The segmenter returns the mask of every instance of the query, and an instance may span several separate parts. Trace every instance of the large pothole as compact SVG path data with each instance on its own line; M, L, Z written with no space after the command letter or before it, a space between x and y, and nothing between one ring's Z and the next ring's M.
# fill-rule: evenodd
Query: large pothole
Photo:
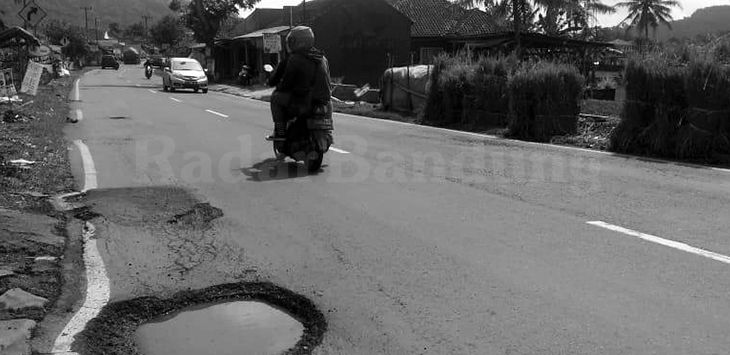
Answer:
M323 315L310 300L303 296L269 283L232 283L213 286L204 289L180 292L169 299L146 297L113 303L104 307L97 317L88 323L84 331L79 334L71 350L81 354L131 354L150 355L173 354L179 355L236 354L309 354L321 341L327 326Z
M142 325L135 333L135 342L140 352L145 355L198 355L205 354L228 355L255 354L260 355L278 355L294 347L303 334L304 327L300 322L280 310L260 302L238 301L219 304L193 307Z

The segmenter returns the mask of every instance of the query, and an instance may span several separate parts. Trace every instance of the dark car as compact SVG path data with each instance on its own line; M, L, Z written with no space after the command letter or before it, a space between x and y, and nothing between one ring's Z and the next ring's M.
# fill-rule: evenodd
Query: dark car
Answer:
M165 63L165 59L161 56L157 55L151 55L148 60L154 68L155 67L161 68L163 67Z
M116 69L114 70L118 70L120 65L119 64L119 63L113 55L104 55L103 57L102 55L101 65L101 69L105 69L106 67L110 67Z

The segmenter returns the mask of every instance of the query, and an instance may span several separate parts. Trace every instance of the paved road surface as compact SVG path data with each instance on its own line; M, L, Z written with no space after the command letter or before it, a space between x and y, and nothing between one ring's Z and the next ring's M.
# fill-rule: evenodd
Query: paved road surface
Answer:
M152 294L165 296L185 288L200 288L222 282L267 279L312 298L326 315L330 328L316 354L724 354L730 349L730 265L592 225L587 221L601 221L722 254L730 255L730 176L727 172L637 160L560 148L495 140L390 122L339 115L335 117L337 151L328 152L323 172L309 177L294 164L271 164L271 147L262 137L270 131L271 122L266 103L215 93L162 92L159 76L146 81L141 68L126 66L118 71L91 71L80 82L84 120L68 128L69 139L82 139L89 147L97 169L100 192L89 195L103 214L122 227L100 236L99 245L111 278L111 301ZM186 200L204 201L223 210L224 216L214 221L212 231L177 235L154 225ZM82 176L78 156L74 168Z

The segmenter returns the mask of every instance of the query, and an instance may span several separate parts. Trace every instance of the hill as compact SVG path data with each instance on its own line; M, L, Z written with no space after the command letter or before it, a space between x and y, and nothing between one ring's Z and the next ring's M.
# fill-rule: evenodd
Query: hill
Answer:
M40 7L47 12L47 18L41 23L46 23L50 20L57 19L74 25L85 26L84 11L80 7L89 6L93 8L88 14L89 26L93 27L95 18L98 18L100 27L106 27L109 23L118 22L122 28L143 21L143 16L148 15L152 17L148 20L150 25L164 16L173 13L168 7L170 0L34 0ZM18 5L12 0L0 0L0 18L7 25L22 25L22 20L17 16L17 12L22 8L22 4Z
M660 26L657 30L657 39L661 41L665 41L673 37L680 39L685 38L694 38L695 36L709 33L730 32L730 6L714 6L697 10L689 17L672 22L672 31L665 26Z

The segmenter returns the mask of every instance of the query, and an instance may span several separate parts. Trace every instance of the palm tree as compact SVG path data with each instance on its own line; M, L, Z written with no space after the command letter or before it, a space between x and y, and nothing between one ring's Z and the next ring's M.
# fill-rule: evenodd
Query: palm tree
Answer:
M630 22L630 26L635 26L639 31L644 33L644 37L648 40L648 34L650 25L654 30L661 24L665 25L671 30L671 25L669 21L673 20L671 13L671 7L681 7L680 3L675 0L629 0L616 4L617 7L623 7L628 9L629 15L621 23Z
M457 4L469 8L483 5L489 13L496 18L504 18L513 17L512 22L515 33L519 35L520 30L532 25L533 17L536 12L532 6L544 9L545 13L539 15L542 28L549 34L557 35L577 30L584 30L588 28L590 20L596 20L596 14L606 14L615 12L615 8L605 4L600 0L482 0L456 0Z
M534 14L530 5L529 0L455 0L458 5L468 8L472 8L480 6L484 6L489 14L498 19L507 20L510 16L515 35L516 45L519 51L520 43L520 34L522 28L532 24L532 17Z

